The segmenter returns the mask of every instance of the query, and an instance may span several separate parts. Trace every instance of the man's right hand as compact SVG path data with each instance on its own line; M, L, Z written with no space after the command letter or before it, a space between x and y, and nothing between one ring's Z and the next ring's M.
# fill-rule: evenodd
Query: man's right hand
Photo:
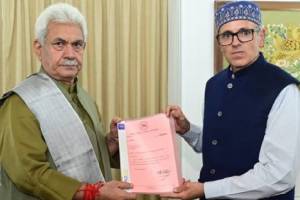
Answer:
M109 181L111 182L106 182L100 189L100 196L95 199L98 200L127 200L136 199L136 194L127 192L124 190L129 189L133 188L132 187L132 184L126 182L116 181Z
M176 132L182 135L189 131L190 129L190 122L187 120L180 107L176 105L169 105L166 110L166 113L167 117L173 117L175 121L175 124Z

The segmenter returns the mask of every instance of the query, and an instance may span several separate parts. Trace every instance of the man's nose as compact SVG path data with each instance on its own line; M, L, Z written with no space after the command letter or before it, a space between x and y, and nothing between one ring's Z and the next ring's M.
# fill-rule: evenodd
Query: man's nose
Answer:
M233 35L232 41L233 39L232 44L233 45L239 45L241 43L239 39L238 40L238 35Z
M75 51L72 46L71 44L67 44L64 49L64 56L68 58L74 58L75 56Z

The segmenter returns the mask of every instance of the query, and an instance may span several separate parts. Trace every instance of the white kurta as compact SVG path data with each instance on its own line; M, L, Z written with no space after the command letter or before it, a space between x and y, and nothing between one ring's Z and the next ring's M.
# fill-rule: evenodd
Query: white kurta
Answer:
M230 177L219 180L207 182L204 183L204 191L207 199L214 198L251 199L256 199L268 197L285 193L292 189L295 185L297 174L300 168L300 93L299 89L296 85L292 84L285 87L280 93L276 99L268 116L266 131L262 144L259 156L259 161L247 172L239 176ZM191 129L183 137L193 148L197 152L202 152L202 128L191 124Z

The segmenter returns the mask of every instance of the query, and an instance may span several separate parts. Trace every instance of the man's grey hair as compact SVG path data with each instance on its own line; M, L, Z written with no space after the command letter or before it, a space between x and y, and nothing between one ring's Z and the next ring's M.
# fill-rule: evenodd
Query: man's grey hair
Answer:
M87 39L87 24L85 18L80 12L78 9L66 3L58 3L49 6L40 14L36 21L35 26L35 38L43 45L47 35L48 30L48 26L50 22L67 23L71 23L79 25L81 29L83 34L84 39L85 43Z

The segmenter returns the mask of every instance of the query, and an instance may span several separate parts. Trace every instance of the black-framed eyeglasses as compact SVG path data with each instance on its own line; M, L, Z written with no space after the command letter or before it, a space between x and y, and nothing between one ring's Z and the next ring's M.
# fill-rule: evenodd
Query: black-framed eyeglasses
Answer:
M226 31L222 33L217 35L216 38L218 42L219 45L224 46L231 45L233 42L234 36L236 36L238 40L242 43L248 42L253 40L254 36L254 32L259 32L261 28L257 27L253 29L251 29L243 28L239 30L240 31L234 33L230 31Z
M69 43L70 44L73 50L77 52L82 52L85 47L86 43L82 40L78 40L71 42L69 42L63 39L60 38L55 40L50 43L53 48L58 51L63 51L66 47Z

